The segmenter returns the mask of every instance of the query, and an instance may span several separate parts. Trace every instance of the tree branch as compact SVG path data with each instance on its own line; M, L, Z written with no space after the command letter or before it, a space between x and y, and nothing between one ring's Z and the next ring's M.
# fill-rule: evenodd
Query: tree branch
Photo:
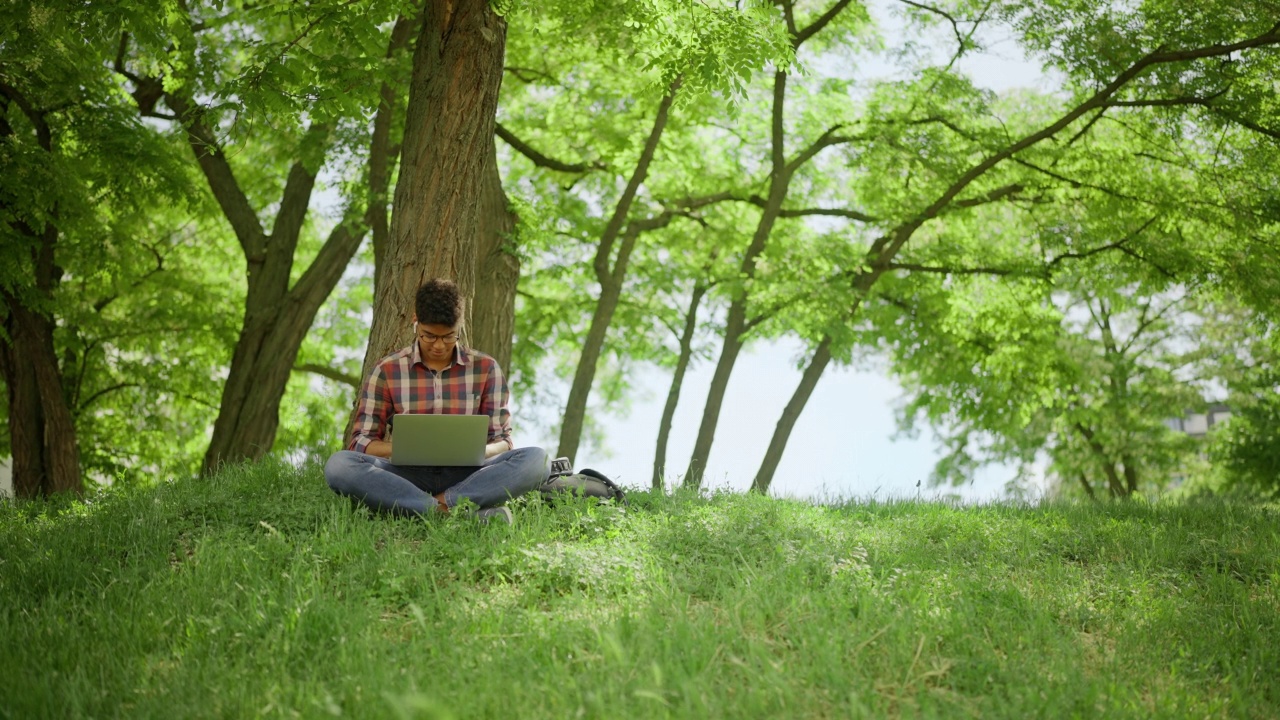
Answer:
M339 370L324 365L309 363L302 363L294 366L292 370L300 372L309 372L352 387L358 389L361 385L361 381L359 377L345 373Z
M76 407L76 414L78 415L100 398L112 392L131 387L141 387L140 383L125 382L121 382L98 391L89 397L81 404Z
M966 41L959 28L957 20L951 15L943 10L910 0L898 0L905 4L945 18L950 23L960 48L963 49Z
M292 258L308 209L317 174L308 169L302 160L298 160L291 166L273 227L268 252L286 258ZM311 123L299 145L301 151L306 152L307 148L317 143L322 143L329 133L329 126L321 123Z
M1015 183L997 188L980 197L960 200L958 200L952 204L955 207L965 208L978 206L998 201L1006 197L1013 196L1025 189L1023 185Z
M793 22L789 28L794 34L792 42L793 48L797 50L806 41L822 30L826 26L846 7L850 4L850 0L838 0L834 5L808 26L796 34Z
M151 251L156 261L156 266L137 279L131 286L135 289L152 276L164 270L164 256L156 249L155 245L146 245L147 249ZM113 294L99 299L94 303L93 308L95 312L99 313L120 296L117 292Z
M560 85L560 81L545 71L531 68L512 66L505 66L504 70L527 84L533 84L533 78L542 78L548 81L550 85Z
M4 82L0 82L0 95L15 103L32 124L36 131L38 143L47 152L52 152L52 132L45 118L46 111L37 110L18 89Z
M602 284L607 282L612 275L609 263L614 244L627 219L634 198L647 174L648 169L656 152L660 138L665 128L675 96L682 84L683 79L680 75L671 84L658 107L651 130L627 184L618 200L613 213L603 231L593 264L598 279Z
M192 149L211 189L237 237L249 262L264 260L266 247L266 236L257 215L240 186L231 167L212 132L204 123L202 117L203 111L195 108L187 98L175 92L165 92L165 101L175 112L186 129L188 142Z
M1221 44L1175 51L1167 51L1161 48L1142 57L1087 100L1066 113L1052 124L1013 143L974 166L965 173L920 214L901 229L911 231L935 216L972 182L1000 163L1027 148L1055 135L1085 114L1106 104L1114 94L1150 67L1158 65L1225 55L1240 50L1280 43L1280 23L1264 34L1230 44ZM900 242L895 242L894 252L910 235L909 231L905 237L899 236Z
M835 134L844 125L835 125L828 129L816 140L801 152L789 163L785 166L788 173L793 172L811 159L822 150L830 146L850 142L857 139L851 136L843 136Z
M1019 276L1034 277L1034 275L1025 271L1009 268L929 266L913 263L888 263L884 267L889 270L908 270L914 272L920 272L953 275L985 275L1008 276Z
M541 153L519 138L501 124L495 122L495 134L515 150L528 159L536 166L567 173L585 173L599 169L604 169L604 165L598 161L590 164L582 163L568 163L552 158Z

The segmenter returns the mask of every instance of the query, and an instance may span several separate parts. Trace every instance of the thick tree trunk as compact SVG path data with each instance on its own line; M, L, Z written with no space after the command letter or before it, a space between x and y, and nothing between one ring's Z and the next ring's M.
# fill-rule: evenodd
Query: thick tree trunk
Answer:
M824 336L819 343L810 362L803 373L801 381L785 408L779 420L761 465L753 481L752 490L763 494L767 493L795 424L832 357L830 336Z
M691 360L693 339L696 329L699 306L708 289L706 285L700 282L694 286L679 342L680 350L660 423L656 446L651 485L653 490L660 491L664 489L667 449L673 420L678 404L684 378Z
M6 312L2 319L6 338L0 338L0 371L8 388L10 441L13 460L12 477L16 496L26 498L64 492L80 493L83 489L74 421L64 392L60 367L54 345L54 320L42 311L27 307L11 288L0 287L0 304ZM58 211L56 206L48 208L51 221L35 227L11 215L5 223L29 242L33 274L31 292L50 306L61 275L55 261L55 248L59 238ZM38 147L52 159L54 155L54 130L46 121L45 112L21 101L11 104L12 87L0 92L0 140L10 141L15 131L6 118L15 105L26 115L33 126Z
M494 357L504 370L510 371L514 327L516 291L519 279L520 264L512 246L517 217L509 208L508 199L503 189L496 159L496 140L491 138L489 145L489 162L484 174L484 185L481 191L476 278L472 315L472 343L474 347Z
M0 346L0 368L8 388L10 441L13 460L12 475L16 497L29 498L65 492L78 493L83 492L83 481L80 470L75 425L63 391L61 374L53 342L53 321L24 307L11 294L1 293L8 312L5 328L11 343Z
M502 77L507 23L491 10L487 0L459 0L453 3L426 2L423 21L416 45L399 174L395 192L385 269L381 271L362 376L367 376L378 359L411 342L414 297L420 284L429 278L442 277L456 281L468 302L472 298L476 271L479 200L484 195L485 175L491 156L497 99ZM464 342L470 342L469 323L464 320Z
M613 316L628 268L629 258L638 234L644 230L662 226L671 220L669 215L648 222L646 227L634 224L628 226L628 214L635 197L646 176L667 123L671 106L682 82L678 77L659 104L651 130L627 185L624 189L602 234L593 263L596 276L602 289L575 373L563 418L558 446L558 456L576 458L584 424L587 404L605 337ZM615 259L611 260L615 242L624 227L628 227Z

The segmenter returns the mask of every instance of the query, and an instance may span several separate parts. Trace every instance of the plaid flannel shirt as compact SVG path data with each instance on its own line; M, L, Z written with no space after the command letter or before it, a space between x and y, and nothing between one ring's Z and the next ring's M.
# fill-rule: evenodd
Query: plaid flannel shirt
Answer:
M422 360L416 340L412 345L380 360L361 389L352 434L346 449L363 452L373 440L385 440L392 417L397 414L484 414L490 417L488 442L506 441L514 448L510 433L509 388L499 365L491 356L460 346L455 347L453 364L438 373L428 368Z

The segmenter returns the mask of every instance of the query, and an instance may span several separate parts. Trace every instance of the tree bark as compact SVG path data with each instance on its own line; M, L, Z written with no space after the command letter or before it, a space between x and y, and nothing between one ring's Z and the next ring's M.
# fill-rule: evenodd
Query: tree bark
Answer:
M0 303L6 310L3 323L7 340L0 340L0 371L8 389L10 442L13 460L12 475L16 497L29 498L63 492L82 493L83 485L78 454L76 429L64 389L61 370L54 344L55 320L40 310L30 307L10 288L0 288ZM33 275L30 291L47 306L51 305L61 274L55 263L55 249L60 232L55 224L58 214L56 206L49 210L54 222L45 222L42 229L33 228L12 216L7 223L29 241ZM19 98L17 104L35 127L37 146L52 158L55 152L53 130L45 120L44 114ZM10 139L15 132L4 116L11 107L10 93L17 91L8 87L0 96L0 139Z
M679 341L680 350L660 423L657 440L651 485L653 490L660 491L664 489L665 466L670 433L684 378L691 360L693 338L696 331L699 306L708 289L707 283L699 282L694 287L685 319L685 323Z
M794 426L824 371L832 358L831 349L832 337L824 335L815 350L814 354L804 372L800 383L782 413L751 488L755 492L767 494Z
M0 368L4 373L9 395L9 426L13 462L12 473L15 497L30 498L65 492L80 494L83 490L74 422L63 393L62 380L53 343L53 323L49 318L25 308L11 295L3 293L8 310L6 328L12 343L1 350Z
M475 281L480 198L484 195L485 173L491 157L497 99L502 78L507 24L484 0L459 0L453 3L427 2L416 46L403 143L384 270L380 271L368 346L361 374L365 378L379 359L410 342L414 298L418 287L427 279L439 277L455 280L467 301L462 330L463 341L469 343L471 304Z
M627 220L630 208L656 153L658 144L666 126L671 106L682 81L677 77L660 103L650 132L630 178L602 234L594 260L594 269L601 291L577 366L564 413L558 447L558 456L574 459L577 455L584 423L587 404L606 334L618 302L626 274L630 255L638 235L645 228L632 224L624 236L616 257L610 265L614 245ZM669 214L654 225L663 225L671 219Z
M166 101L187 127L190 144L214 194L236 234L246 256L248 281L245 315L223 391L211 441L201 471L208 476L225 463L259 458L271 450L279 424L279 408L300 347L318 310L338 282L361 243L369 226L378 232L380 216L385 219L385 197L390 167L394 161L389 132L396 99L390 84L384 83L371 137L367 201L362 211L356 202L330 234L315 259L293 286L289 286L295 251L314 187L315 173L300 160L291 167L271 234L266 234L216 140L189 98L176 94L166 94ZM400 17L393 28L388 48L388 57L407 44L409 21ZM314 124L307 132L315 140L328 134L328 128Z
M472 343L474 347L494 357L505 371L510 369L514 328L516 291L519 279L520 263L512 245L515 241L513 236L518 218L509 208L508 199L503 189L496 159L496 141L491 137L488 165L480 198L480 208L476 280L472 317L473 328Z

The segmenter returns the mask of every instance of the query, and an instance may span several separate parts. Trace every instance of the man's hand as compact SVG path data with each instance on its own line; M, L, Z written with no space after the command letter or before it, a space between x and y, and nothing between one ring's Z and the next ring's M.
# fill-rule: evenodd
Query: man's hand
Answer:
M365 453L371 455L387 459L391 456L392 445L391 441L375 440L369 443L365 450Z
M490 458L508 451L512 449L510 443L506 440L501 440L499 441L487 444L485 454L486 459Z

